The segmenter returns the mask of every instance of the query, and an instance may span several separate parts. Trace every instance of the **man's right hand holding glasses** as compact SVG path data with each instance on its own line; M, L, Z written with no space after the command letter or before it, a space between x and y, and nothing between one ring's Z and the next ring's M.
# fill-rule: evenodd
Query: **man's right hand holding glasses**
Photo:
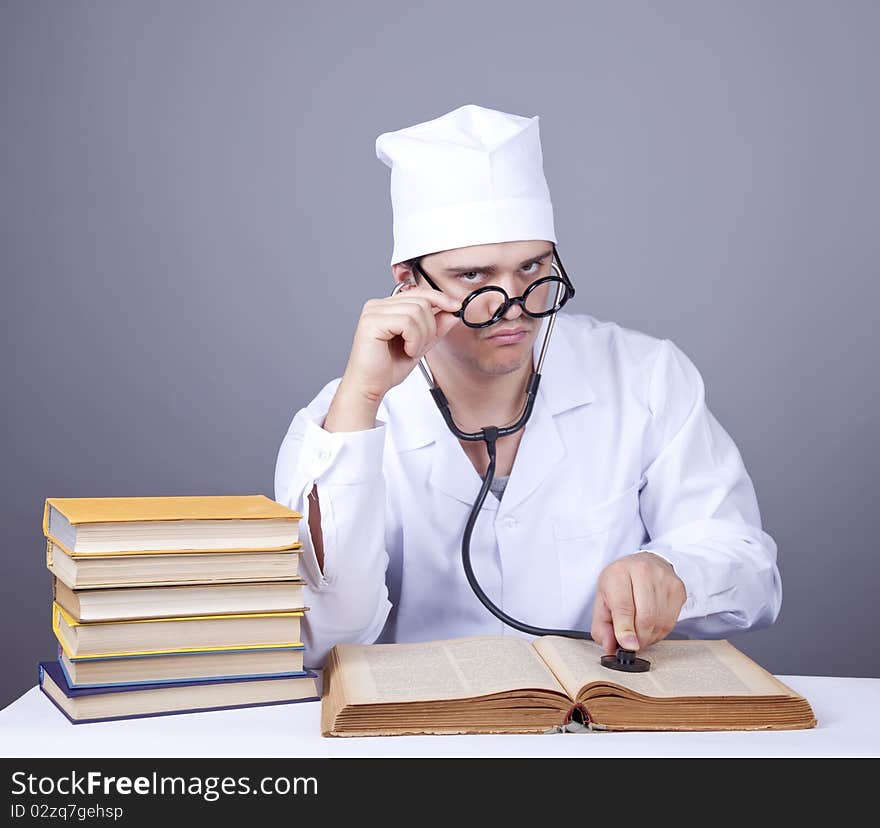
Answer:
M402 382L416 366L420 358L460 321L454 314L461 307L461 301L431 288L409 284L390 298L369 299L363 307L356 329L347 366L324 423L324 428L329 431L354 431L374 428L378 407L388 390Z

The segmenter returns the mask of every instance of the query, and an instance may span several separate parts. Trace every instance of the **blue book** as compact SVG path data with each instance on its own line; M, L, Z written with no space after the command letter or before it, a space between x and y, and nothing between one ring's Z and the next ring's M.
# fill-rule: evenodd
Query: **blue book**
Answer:
M134 684L80 688L74 688L69 685L58 661L39 662L39 685L41 690L70 721L75 724L196 712L320 700L315 673L307 670L300 675L289 677L257 677L218 679L214 678L161 684Z

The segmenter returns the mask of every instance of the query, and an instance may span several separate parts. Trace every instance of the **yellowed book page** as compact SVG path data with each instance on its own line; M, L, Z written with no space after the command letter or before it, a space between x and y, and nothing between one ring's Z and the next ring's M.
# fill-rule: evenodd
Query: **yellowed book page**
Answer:
M535 647L572 697L576 697L580 689L591 682L616 684L646 696L663 698L687 696L768 695L799 696L726 640L666 640L658 642L637 654L651 662L650 670L643 673L630 673L612 670L601 665L602 648L592 641L549 636L535 641Z
M346 702L353 704L444 700L467 698L527 688L543 689L564 693L563 689L526 639L513 636L481 636L432 642L365 645L340 644L336 647L341 667L336 676L344 682Z

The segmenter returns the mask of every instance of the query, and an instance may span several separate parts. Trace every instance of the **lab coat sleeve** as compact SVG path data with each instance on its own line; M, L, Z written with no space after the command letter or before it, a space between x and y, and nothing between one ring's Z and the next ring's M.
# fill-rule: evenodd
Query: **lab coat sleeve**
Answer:
M763 531L755 490L736 445L707 407L703 379L691 360L669 340L661 341L651 377L648 398L652 419L646 438L646 482L640 494L640 512L651 541L641 549L654 552L668 561L685 585L687 595L675 631L697 638L720 637L743 630L768 626L778 618L783 590L776 562L777 548L772 536Z
M280 447L275 468L275 500L304 515L300 524L301 562L306 610L302 626L306 665L321 668L332 645L343 642L372 643L380 634L391 606L385 579L388 560L384 540L385 516L385 481L383 471L385 424L378 419L373 429L354 432L327 432L322 426L339 381L334 380L306 407L296 413ZM323 573L317 561L309 527L310 491L317 486L320 507L324 560Z

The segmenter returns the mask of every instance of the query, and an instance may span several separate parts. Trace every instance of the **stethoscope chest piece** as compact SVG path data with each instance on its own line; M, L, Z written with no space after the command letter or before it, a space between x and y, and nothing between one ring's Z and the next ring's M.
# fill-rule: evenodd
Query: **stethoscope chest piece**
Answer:
M616 654L612 655L602 655L601 660L602 666L619 671L630 672L644 672L650 670L650 662L644 659L636 657L634 651L621 648L618 648Z

